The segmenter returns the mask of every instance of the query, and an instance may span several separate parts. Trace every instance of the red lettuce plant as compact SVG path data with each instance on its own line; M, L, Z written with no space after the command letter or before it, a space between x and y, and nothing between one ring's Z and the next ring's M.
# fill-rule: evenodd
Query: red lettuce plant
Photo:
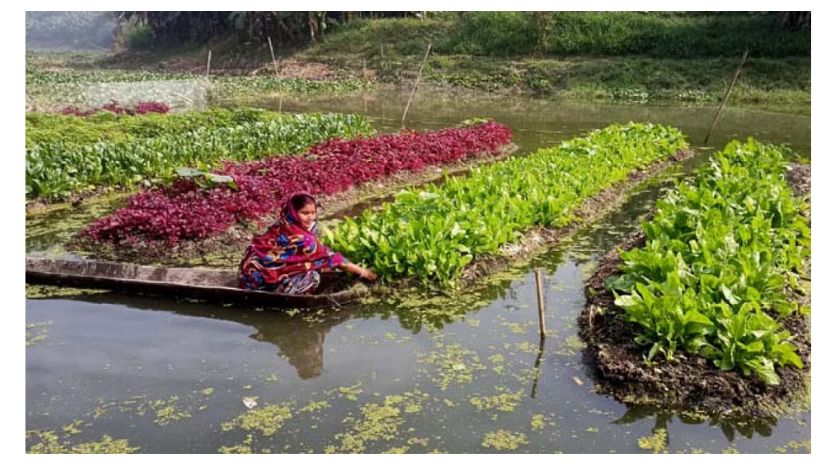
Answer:
M232 177L235 183L233 187L223 185L207 189L198 186L190 179L178 179L168 186L143 192L132 197L127 206L89 226L83 233L96 240L125 245L147 242L161 242L172 246L183 240L199 240L225 231L238 222L258 220L275 211L290 194L300 191L323 195L338 193L368 181L381 179L402 171L418 171L428 166L453 163L488 152L493 152L512 141L510 128L495 122L489 122L466 128L452 128L426 133L407 132L350 140L335 139L313 146L304 157L274 157L247 163L227 162L216 174Z

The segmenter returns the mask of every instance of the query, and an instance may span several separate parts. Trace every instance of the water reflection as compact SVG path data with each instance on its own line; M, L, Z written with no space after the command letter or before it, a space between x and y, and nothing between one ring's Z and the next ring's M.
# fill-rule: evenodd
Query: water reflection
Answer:
M707 418L689 413L664 411L659 407L643 405L628 405L625 413L612 423L621 425L633 423L650 418L654 419L654 425L650 432L655 433L663 430L669 433L669 426L674 424L675 419L686 425L697 425L707 422L709 427L716 427L721 430L728 441L732 443L736 438L737 433L744 438L752 439L755 433L762 437L770 437L779 420L771 417L729 419Z
M356 306L301 311L292 315L280 310L259 311L236 307L216 307L210 304L202 304L186 302L165 301L160 308L156 299L120 295L115 293L85 294L67 297L66 300L123 305L128 308L169 312L179 315L190 316L235 322L254 328L255 332L248 336L255 341L270 343L278 348L278 355L286 360L294 368L301 379L311 379L321 375L324 364L324 346L325 338L332 328L349 320L358 313Z

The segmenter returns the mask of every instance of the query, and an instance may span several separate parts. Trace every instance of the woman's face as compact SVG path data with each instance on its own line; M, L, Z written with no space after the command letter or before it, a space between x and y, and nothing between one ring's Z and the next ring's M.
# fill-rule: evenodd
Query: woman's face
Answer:
M310 228L315 221L316 217L316 207L315 203L310 202L297 211L298 218L306 229Z

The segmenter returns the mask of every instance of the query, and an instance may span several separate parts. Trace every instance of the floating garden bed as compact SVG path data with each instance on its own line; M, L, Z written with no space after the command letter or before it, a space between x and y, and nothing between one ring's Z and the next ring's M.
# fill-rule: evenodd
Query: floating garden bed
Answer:
M306 156L273 158L249 163L229 163L211 175L232 181L207 186L190 179L180 179L167 187L150 190L133 197L128 206L93 224L82 234L94 243L88 248L96 248L102 243L123 249L159 248L166 249L182 242L199 241L222 234L234 226L259 222L277 210L284 198L294 192L305 191L323 197L333 196L368 182L387 179L399 173L420 171L430 166L445 165L512 150L510 129L494 121L463 128L453 128L427 133L406 132L352 140L334 140L313 146Z
M401 192L379 212L368 211L356 219L348 218L327 234L326 243L352 260L370 266L387 279L412 279L439 286L455 286L467 272L480 263L488 265L509 248L525 246L518 243L538 227L557 231L574 221L577 210L589 198L630 178L636 181L643 177L639 170L684 150L687 145L683 135L673 128L639 124L611 126L536 153L475 169L468 176L447 179L443 184ZM480 274L470 271L470 279Z
M581 336L587 344L587 355L602 383L600 388L629 403L651 403L720 416L773 416L806 392L810 365L809 296L802 283L810 251L810 228L806 203L795 196L787 180L794 181L798 195L806 195L804 170L796 167L789 172L784 150L749 140L745 143L734 141L712 158L710 165L700 171L694 183L683 183L658 202L656 214L616 252L609 253L587 285L588 306L580 318Z
M144 116L99 115L85 119L62 115L34 116L27 118L26 188L28 199L62 199L76 193L104 188L121 188L144 184L164 183L174 177L177 168L186 166L207 171L224 160L249 161L286 153L297 154L320 142L333 138L349 138L373 134L374 130L362 116L334 114L308 114L286 115L260 110L241 109L212 111L198 114Z

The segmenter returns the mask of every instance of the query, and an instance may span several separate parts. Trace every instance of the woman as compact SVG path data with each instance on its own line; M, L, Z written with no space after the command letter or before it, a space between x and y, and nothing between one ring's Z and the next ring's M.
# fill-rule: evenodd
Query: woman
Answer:
M313 197L305 193L299 193L291 196L282 210L279 219L262 234L254 237L241 262L239 269L239 287L246 289L263 290L289 294L305 294L313 292L320 283L321 273L339 268L358 275L370 281L377 279L376 273L370 270L351 263L339 253L335 253L318 241L316 224L317 204Z

